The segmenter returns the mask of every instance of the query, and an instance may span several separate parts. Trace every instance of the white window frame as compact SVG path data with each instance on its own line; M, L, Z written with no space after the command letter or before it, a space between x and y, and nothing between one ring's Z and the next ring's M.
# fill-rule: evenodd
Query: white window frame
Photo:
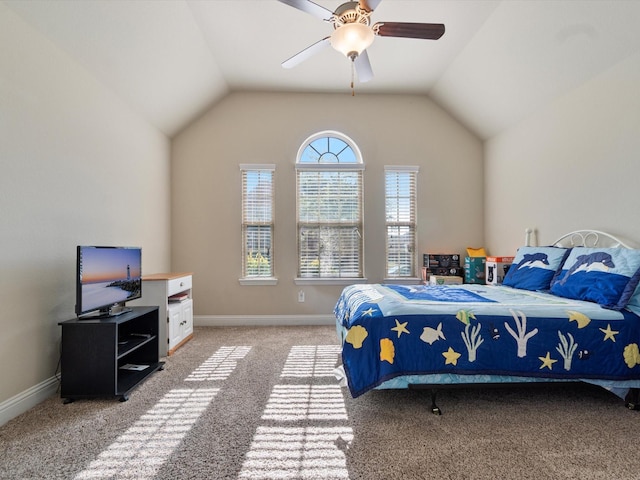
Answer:
M294 281L296 285L347 285L355 283L364 283L368 280L364 277L364 249L363 228L364 206L364 192L363 177L364 165L361 153L355 142L342 133L334 131L323 131L315 134L306 139L299 148L296 158L296 216L297 226L296 230L297 238L297 268L298 274ZM301 183L304 176L311 177L310 172L317 173L335 172L339 175L343 172L356 172L359 189L358 218L353 221L343 221L332 222L324 219L309 221L301 217ZM324 228L330 229L354 227L358 245L357 257L359 276L322 276L322 268L319 264L318 276L310 276L303 266L305 261L302 242L303 230L308 228L321 230ZM303 161L306 149L314 142L328 137L337 139L345 143L353 154L355 161L341 162L339 156L334 156L327 152L318 152L321 156L315 161ZM318 245L318 258L323 246ZM329 160L321 153L326 153Z
M242 242L242 275L239 281L241 285L277 285L277 279L274 274L274 242L275 186L275 164L240 164L241 176L242 206L241 230ZM251 253L247 250L248 240L248 227L269 227L269 237L270 251L269 256L270 262L268 275L256 274L251 275L248 271L248 255ZM265 218L252 218L248 210L247 173L252 173L270 172L270 190L268 193L270 197L270 204L268 208L270 214Z
M385 282L402 283L414 283L420 280L417 255L418 242L417 233L417 175L420 167L414 166L395 166L388 165L384 167L385 211ZM412 237L407 248L410 259L410 265L411 270L408 275L401 275L401 267L406 265L391 264L397 262L394 257L398 255L394 250L393 239L390 233L390 229L407 229ZM391 185L394 195L388 197L390 176L404 176L409 182L409 197L405 199L404 206L400 201L400 192ZM394 267L398 268L399 274L395 275L389 271ZM389 215L391 210L394 215Z

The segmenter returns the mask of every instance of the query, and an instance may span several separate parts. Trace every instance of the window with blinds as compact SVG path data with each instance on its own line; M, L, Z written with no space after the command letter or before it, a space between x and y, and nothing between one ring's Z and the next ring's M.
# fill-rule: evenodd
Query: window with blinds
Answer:
M355 145L346 137L336 132L323 132L308 139L301 149L297 161L297 218L298 240L298 277L307 279L356 278L363 278L362 197L362 174L363 166L360 153Z
M394 166L385 168L386 261L386 278L416 277L416 253L417 247L416 224L416 184L418 167L402 167Z
M273 221L274 201L274 173L275 167L271 165L241 165L242 181L242 274L244 278L250 278L273 277L273 233L274 225Z

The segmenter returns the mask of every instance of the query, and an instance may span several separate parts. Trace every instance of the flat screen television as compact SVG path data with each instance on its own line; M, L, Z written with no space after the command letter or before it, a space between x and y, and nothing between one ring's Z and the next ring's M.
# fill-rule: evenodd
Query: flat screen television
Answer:
M87 246L77 246L76 303L75 310L78 317L89 318L114 316L129 311L125 306L125 302L142 297L141 252L141 247Z

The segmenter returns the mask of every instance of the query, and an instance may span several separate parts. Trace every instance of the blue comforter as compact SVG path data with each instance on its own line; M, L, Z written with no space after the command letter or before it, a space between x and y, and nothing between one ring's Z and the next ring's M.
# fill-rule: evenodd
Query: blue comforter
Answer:
M351 394L356 397L398 376L435 374L492 375L566 379L591 379L620 381L640 379L640 317L627 310L615 311L601 308L597 304L501 286L471 285L447 286L414 286L367 284L345 287L337 303L335 313L338 325L344 332L342 360Z

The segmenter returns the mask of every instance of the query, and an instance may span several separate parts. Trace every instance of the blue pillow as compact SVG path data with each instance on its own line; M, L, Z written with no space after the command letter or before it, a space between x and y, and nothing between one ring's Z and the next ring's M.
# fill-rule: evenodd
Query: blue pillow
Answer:
M503 285L510 286L516 288L535 291L542 290L549 290L552 280L554 276L561 266L570 249L555 247L535 247L525 246L518 249L516 256L503 281Z
M624 308L633 294L640 281L640 250L621 248L597 248L577 247L572 249L560 272L553 280L551 286L551 293L563 297L594 302L606 308L620 310Z
M640 285L638 285L635 290L635 291L630 298L627 304L635 307L640 308Z

